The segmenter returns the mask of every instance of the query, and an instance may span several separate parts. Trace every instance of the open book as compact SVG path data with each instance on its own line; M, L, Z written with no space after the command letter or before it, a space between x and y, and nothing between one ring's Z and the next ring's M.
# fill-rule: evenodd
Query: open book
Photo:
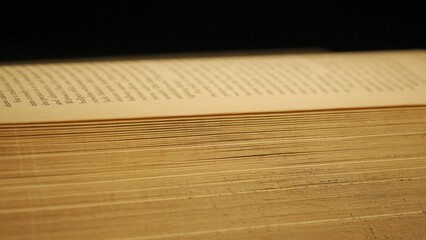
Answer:
M425 50L413 51L358 53L333 53L285 55L219 57L97 61L10 65L1 66L0 78L1 93L0 98L2 102L0 122L7 123L99 120L203 115L316 110L344 108L361 108L418 105L425 104L426 81L425 76Z
M426 50L348 53L240 55L231 56L104 59L81 61L41 62L0 65L0 239L77 239L108 238L131 239L190 239L292 238L341 239L347 236L381 238L393 237L420 238L426 236L426 93Z

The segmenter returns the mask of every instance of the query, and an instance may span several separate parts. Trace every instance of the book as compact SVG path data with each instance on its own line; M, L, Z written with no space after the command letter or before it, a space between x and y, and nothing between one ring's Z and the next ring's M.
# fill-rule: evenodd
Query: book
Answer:
M379 239L420 239L426 237L426 50L402 50L364 52L165 57L113 58L1 64L0 70L0 239L324 239L360 238Z

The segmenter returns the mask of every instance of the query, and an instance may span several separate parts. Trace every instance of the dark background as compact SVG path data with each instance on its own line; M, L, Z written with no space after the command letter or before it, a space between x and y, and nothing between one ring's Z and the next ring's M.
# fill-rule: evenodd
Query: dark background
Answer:
M38 59L167 53L265 49L302 48L319 47L337 51L348 51L425 48L426 10L418 1L341 1L337 3L329 1L213 1L209 0L189 1L176 0L172 1L87 1L34 1L30 3L23 1L11 1L0 6L0 61L8 61Z

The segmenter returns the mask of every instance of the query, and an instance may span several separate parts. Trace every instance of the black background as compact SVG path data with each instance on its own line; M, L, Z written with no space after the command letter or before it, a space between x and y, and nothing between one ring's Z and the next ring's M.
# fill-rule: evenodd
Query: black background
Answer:
M52 2L36 1L29 3L25 1L12 1L0 4L0 61L59 58L168 53L263 49L321 47L336 51L379 50L396 49L425 48L426 10L418 1L286 1L202 1L171 1L158 0L154 1L59 1Z

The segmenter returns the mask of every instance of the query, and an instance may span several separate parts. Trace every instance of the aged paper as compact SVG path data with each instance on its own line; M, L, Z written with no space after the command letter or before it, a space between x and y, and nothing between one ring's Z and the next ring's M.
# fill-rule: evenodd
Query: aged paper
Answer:
M8 65L0 66L0 123L50 122L55 121L74 121L199 115L232 114L262 112L278 112L346 108L356 108L419 105L426 104L426 53L423 49L415 51L398 51L355 53L329 53L294 55L234 56L222 57L124 60Z

